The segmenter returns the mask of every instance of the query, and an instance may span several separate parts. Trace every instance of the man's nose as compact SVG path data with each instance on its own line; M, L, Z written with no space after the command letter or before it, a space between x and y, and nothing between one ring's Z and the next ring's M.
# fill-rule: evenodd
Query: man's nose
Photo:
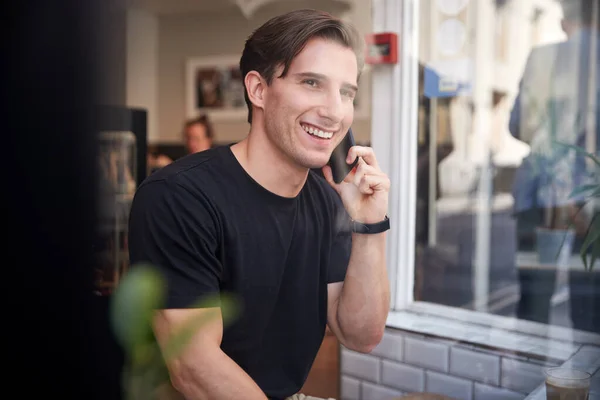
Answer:
M332 91L325 96L323 104L319 108L319 116L330 121L335 124L339 123L343 119L344 115L344 106L342 97L340 93Z

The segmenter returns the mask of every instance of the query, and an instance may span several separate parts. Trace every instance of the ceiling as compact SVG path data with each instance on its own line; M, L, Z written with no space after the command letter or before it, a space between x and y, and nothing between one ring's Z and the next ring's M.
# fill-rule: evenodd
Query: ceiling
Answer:
M234 10L238 8L232 1L228 0L130 0L130 5L134 7L143 9L158 15L197 12L217 12Z
M242 12L236 1L247 4L248 9L252 8L253 3L258 5L255 11L272 8L281 9L291 9L303 7L316 8L326 11L335 12L343 11L349 8L353 0L245 0L129 0L129 4L134 7L146 10L153 14L160 15L191 13L209 13Z

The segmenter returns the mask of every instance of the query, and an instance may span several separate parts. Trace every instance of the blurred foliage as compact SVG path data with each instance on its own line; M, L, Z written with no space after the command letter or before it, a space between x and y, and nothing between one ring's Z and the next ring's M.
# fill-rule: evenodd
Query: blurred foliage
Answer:
M600 127L596 126L590 129L585 118L580 118L574 111L569 99L561 99L554 96L543 102L538 102L532 92L525 90L521 92L523 104L527 105L530 115L539 116L536 126L536 132L531 144L532 150L538 161L542 160L541 167L542 172L552 177L552 181L561 189L566 183L572 183L572 178L567 182L559 180L559 160L564 158L566 154L572 154L569 150L573 151L589 160L590 169L587 181L579 186L572 188L568 191L570 199L585 204L576 212L578 213L590 203L592 207L592 217L586 231L580 253L585 270L591 271L600 255L600 160L598 153L594 154L586 151L583 147L575 145L574 137L579 133L583 132L595 134ZM594 104L596 114L600 113L600 98L597 98ZM556 207L548 207L548 211L555 214L560 210L561 206ZM574 220L569 222L569 229L573 226ZM556 215L551 215L547 220L553 220ZM567 166L573 168L572 162L567 162Z
M209 322L222 315L224 327L230 323L238 316L239 308L233 295L219 294L202 298L191 307L200 308L215 307L215 303L220 305L221 312L203 313L198 317L190 320L170 337L161 350L154 336L152 322L155 311L164 307L166 295L166 281L157 269L147 264L139 264L132 267L120 282L112 298L110 309L111 326L117 340L124 350L126 359L123 374L123 386L126 400L150 400L157 399L160 392L170 388L170 380L166 364L171 360L181 354L196 332Z
M583 148L574 145L559 143L559 144L577 152L592 161L592 176L591 183L582 185L574 189L570 197L577 198L583 197L584 201L584 206L591 202L593 209L593 214L590 222L588 226L580 252L580 256L586 270L592 270L597 259L600 258L600 159L597 155L587 152Z

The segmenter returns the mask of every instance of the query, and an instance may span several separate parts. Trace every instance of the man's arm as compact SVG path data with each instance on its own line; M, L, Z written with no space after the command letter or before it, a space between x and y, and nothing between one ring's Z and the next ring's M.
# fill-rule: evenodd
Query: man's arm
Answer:
M368 353L380 342L384 332L390 301L390 293L385 258L385 251L386 233L368 235L354 233L352 237L352 249L349 264L344 282L337 282L328 284L328 325L343 345L350 349L361 352Z
M389 309L390 293L386 267L386 233L373 234L352 233L350 257L343 282L328 283L328 325L345 347L362 352L370 352L382 339ZM330 167L325 167L323 171L326 179L338 193L350 218L365 223L377 223L383 220L387 214L388 196L390 184L389 178L380 170L372 148L355 146L349 150L347 162L350 163L360 156L356 169L347 176L342 184L333 183ZM340 266L330 265L335 268Z
M131 209L129 224L130 264L149 263L158 268L168 283L165 303L154 319L153 326L158 343L163 347L170 334L178 330L189 318L196 318L204 313L216 313L210 324L201 327L176 361L167 361L172 384L189 400L206 399L214 400L240 398L267 400L266 396L246 373L220 349L223 332L223 322L220 308L198 308L193 306L203 296L218 295L223 267L216 253L219 246L216 219L212 213L213 208L206 198L172 180L155 180L141 186L137 191Z
M160 345L164 346L170 335L191 318L197 318L204 313L215 313L209 323L201 327L179 357L167 364L173 386L178 391L188 400L205 400L234 399L267 400L266 396L250 376L220 349L223 331L223 323L219 308L207 308L203 309L173 309L158 311L154 321L154 331Z

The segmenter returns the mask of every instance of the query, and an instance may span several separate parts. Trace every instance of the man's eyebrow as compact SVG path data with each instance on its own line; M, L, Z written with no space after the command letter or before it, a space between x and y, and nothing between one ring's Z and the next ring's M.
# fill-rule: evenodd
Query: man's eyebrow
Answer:
M319 80L328 80L327 76L322 74L311 72L300 72L293 75L300 78L309 78ZM349 89L354 91L358 91L358 87L357 86L350 83L343 83L342 85L345 89Z
M355 92L359 91L358 90L358 87L355 85L349 83L345 83L342 85L345 89L349 89Z

